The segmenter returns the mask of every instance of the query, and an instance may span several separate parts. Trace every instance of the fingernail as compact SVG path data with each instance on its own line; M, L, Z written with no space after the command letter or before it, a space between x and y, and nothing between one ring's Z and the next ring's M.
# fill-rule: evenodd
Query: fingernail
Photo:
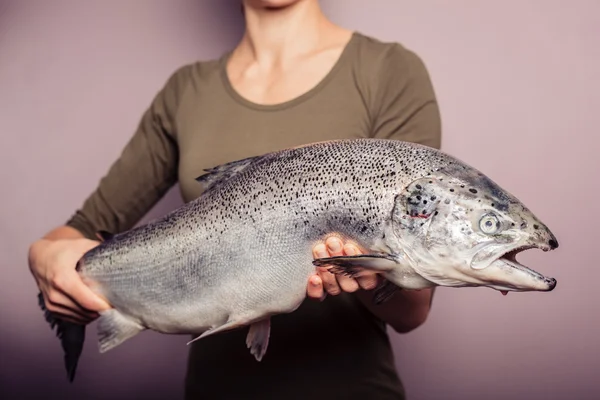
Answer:
M345 251L347 255L356 255L358 253L355 247L351 245L350 245L346 247L346 251Z
M328 246L331 251L336 252L340 251L341 249L341 244L339 240L338 239L334 239L329 242L328 241Z
M320 284L320 279L316 276L312 276L310 280L311 285L315 286L313 287L318 287Z
M328 257L328 253L325 246L326 245L320 244L316 246L315 251L316 254L318 258L324 258Z

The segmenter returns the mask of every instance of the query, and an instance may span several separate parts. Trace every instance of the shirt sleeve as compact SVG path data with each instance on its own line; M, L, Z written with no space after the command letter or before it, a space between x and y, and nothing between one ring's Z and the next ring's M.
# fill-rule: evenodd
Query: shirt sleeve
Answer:
M421 58L413 52L397 44L389 49L382 57L374 77L375 81L374 85L375 89L371 107L372 121L372 129L371 136L375 138L393 139L413 142L439 149L441 145L441 119L435 92L428 71Z
M91 239L96 239L96 232L102 230L112 233L118 233L131 228L145 215L176 182L177 178L178 158L175 117L186 79L187 67L182 67L175 72L157 94L143 115L137 129L116 160L101 179L95 191L89 195L82 205L65 224L78 230L85 236Z

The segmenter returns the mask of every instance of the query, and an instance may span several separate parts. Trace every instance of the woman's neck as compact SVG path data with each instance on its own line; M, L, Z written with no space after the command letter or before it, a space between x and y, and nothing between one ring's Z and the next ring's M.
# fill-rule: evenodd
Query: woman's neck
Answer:
M267 67L271 67L293 59L297 56L304 55L317 50L328 43L323 43L323 38L330 38L343 34L343 29L335 25L324 16L317 0L300 0L285 7L277 8L256 7L246 6L244 11L246 23L246 28L244 36L234 51L235 55L241 59Z

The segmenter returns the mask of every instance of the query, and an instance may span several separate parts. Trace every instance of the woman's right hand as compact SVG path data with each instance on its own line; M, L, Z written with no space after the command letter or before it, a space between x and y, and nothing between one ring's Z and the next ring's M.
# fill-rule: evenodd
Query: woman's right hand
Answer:
M78 261L87 251L97 246L100 242L82 238L75 239L60 239L56 240L40 239L31 245L29 251L29 267L44 298L46 307L57 318L80 324L87 324L99 316L98 312L107 309L111 308L109 304L97 295L84 283L75 269Z

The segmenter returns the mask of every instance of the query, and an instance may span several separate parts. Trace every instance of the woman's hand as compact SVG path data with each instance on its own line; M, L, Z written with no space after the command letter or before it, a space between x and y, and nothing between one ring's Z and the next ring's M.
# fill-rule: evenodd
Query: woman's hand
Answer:
M325 267L317 267L317 274L313 275L309 280L307 291L308 296L314 299L323 299L326 294L337 295L343 292L354 292L361 288L367 290L373 289L377 286L378 278L375 272L371 274L362 276L356 279L341 275L336 275L327 271ZM340 239L336 237L329 237L325 243L317 244L313 249L313 254L314 258L322 258L346 255L357 255L361 254L360 250L353 244L347 243L344 245Z
M428 316L430 310L434 288L419 290L399 290L393 297L382 304L376 306L373 301L373 292L364 291L357 293L357 297L373 314L393 328L397 333L406 333L415 329L424 323ZM332 274L322 267L318 267L318 272L309 279L307 293L310 298L323 300L326 294L337 295L343 291L348 292L354 292L361 288L367 290L374 289L383 277L379 278L375 272L354 279L346 276ZM325 244L318 244L313 249L313 257L320 258L347 255L356 255L361 254L357 247L348 243L343 245L340 239L333 237L327 240Z
M86 252L99 244L99 242L82 238L80 239L60 239L56 240L42 239L32 244L29 250L29 267L44 298L47 310L58 318L80 324L87 324L99 316L97 312L110 308L109 304L95 294L82 280L75 269L77 262Z

